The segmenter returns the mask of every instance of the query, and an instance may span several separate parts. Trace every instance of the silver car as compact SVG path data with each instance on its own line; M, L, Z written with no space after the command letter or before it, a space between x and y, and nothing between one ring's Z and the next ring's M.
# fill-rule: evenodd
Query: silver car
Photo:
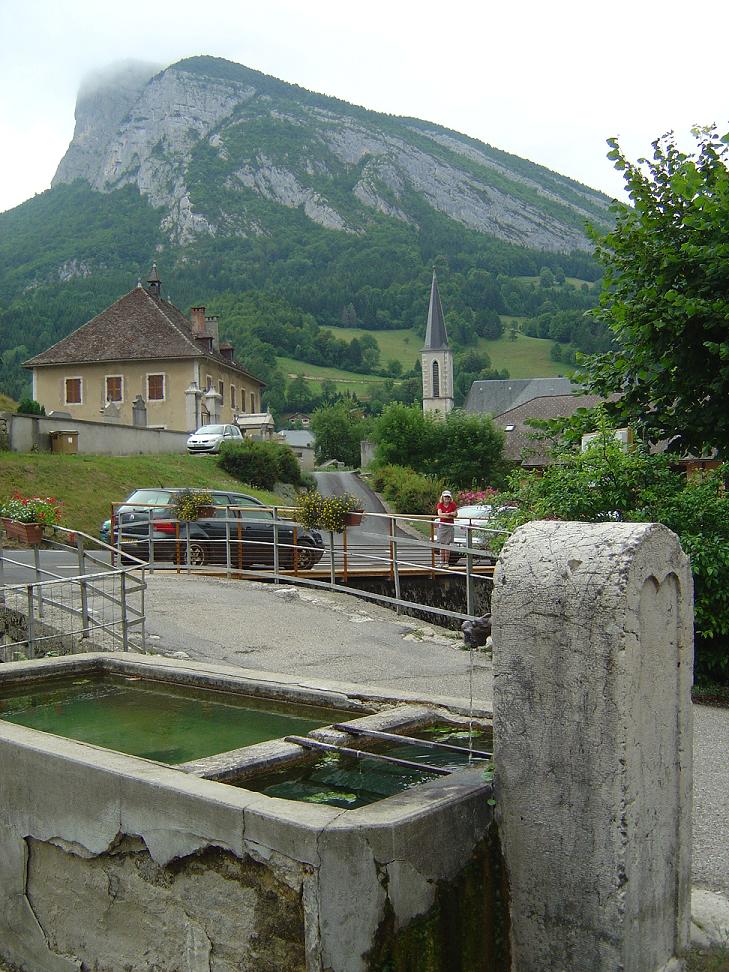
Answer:
M491 556L488 549L490 537L489 522L497 511L489 504L478 504L459 508L454 523L454 545L484 551L483 556L487 557ZM451 564L458 562L465 555L452 551L448 559ZM470 531L470 544L468 543L469 537Z
M223 442L240 442L244 440L238 425L228 424L203 425L194 433L190 435L187 441L187 449L189 454L217 454Z

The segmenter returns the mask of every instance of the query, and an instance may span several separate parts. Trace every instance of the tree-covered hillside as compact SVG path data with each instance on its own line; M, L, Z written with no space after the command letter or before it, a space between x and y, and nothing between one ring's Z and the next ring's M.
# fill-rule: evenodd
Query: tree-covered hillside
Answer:
M220 315L221 337L232 340L243 362L270 382L276 355L308 364L407 379L415 360L391 361L380 352L376 334L395 329L414 329L414 345L424 330L432 269L436 266L451 340L457 352L483 350L483 342L519 332L554 341L553 361L572 363L575 349L606 350L605 333L584 324L584 312L594 304L598 269L590 253L585 222L608 226L607 197L545 168L429 122L383 115L298 87L217 58L195 56L121 90L112 83L77 104L77 133L58 169L53 188L0 216L0 389L18 400L30 390L22 361L47 348L142 281L155 259L165 295L184 311L198 303ZM337 327L360 328L356 336L337 335Z

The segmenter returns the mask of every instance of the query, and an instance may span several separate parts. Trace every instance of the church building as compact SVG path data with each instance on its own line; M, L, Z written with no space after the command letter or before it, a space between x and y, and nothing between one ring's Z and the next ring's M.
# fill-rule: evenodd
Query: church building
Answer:
M453 353L449 346L445 322L437 282L436 274L434 268L424 346L421 352L421 359L423 390L423 412L439 413L444 418L453 408Z

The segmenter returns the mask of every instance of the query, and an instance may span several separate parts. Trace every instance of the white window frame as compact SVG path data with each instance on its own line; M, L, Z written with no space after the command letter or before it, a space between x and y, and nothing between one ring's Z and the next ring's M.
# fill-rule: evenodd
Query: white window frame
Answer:
M212 375L208 374L206 376L205 391L211 391L213 387L213 379Z
M121 374L104 375L104 403L112 402L115 404L124 402L124 387L125 383L124 376ZM108 383L109 379L119 379L121 390L119 399L110 399L108 396Z
M76 406L84 405L84 385L82 376L64 376L64 401L65 405ZM70 402L67 397L68 387L68 381L79 381L79 402Z
M159 402L166 401L167 395L167 378L166 373L154 372L152 373L146 373L145 386L146 384L146 398L147 402ZM158 376L162 378L162 391L163 393L161 398L152 398L150 395L149 379L152 377L158 377Z
M235 385L231 384L230 387L230 402L231 408L234 412L237 408L237 390Z

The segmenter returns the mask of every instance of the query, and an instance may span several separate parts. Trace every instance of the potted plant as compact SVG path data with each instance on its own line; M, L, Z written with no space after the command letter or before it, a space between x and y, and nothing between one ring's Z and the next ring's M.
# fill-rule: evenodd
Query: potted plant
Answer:
M51 497L24 497L16 492L11 498L0 503L0 518L2 518L7 536L29 544L37 544L41 542L45 526L50 526L60 522L61 516L61 505L57 500Z
M318 528L334 532L342 532L346 526L358 525L362 521L363 511L361 501L357 498L347 493L335 496L324 496L315 489L299 494L296 508L295 519L307 528Z
M206 490L183 489L176 494L172 506L176 519L189 522L208 517L214 516L216 508L214 503L212 494Z

